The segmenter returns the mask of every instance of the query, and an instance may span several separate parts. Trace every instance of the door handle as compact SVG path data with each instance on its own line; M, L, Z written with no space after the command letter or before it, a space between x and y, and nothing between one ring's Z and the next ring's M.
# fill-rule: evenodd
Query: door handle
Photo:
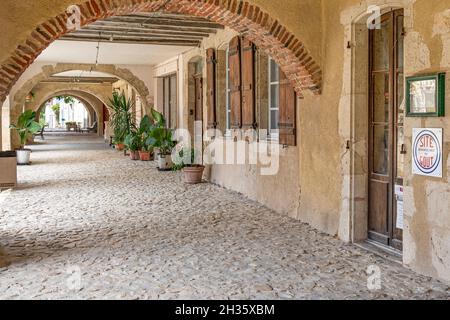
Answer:
M400 154L405 155L407 154L407 152L405 144L402 144Z

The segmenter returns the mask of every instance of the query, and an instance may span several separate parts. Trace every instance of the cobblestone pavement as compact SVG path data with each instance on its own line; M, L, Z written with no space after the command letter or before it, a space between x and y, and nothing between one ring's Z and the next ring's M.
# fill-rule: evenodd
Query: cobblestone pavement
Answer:
M284 299L430 299L434 298L449 299L450 289L444 284L416 274L399 265L314 230L306 225L276 213L238 194L210 184L188 186L182 183L180 173L159 173L153 163L133 162L118 152L109 149L97 138L49 138L45 145L34 146L33 165L19 168L20 187L16 191L0 193L0 243L11 265L0 269L0 298L9 299ZM367 286L367 269L371 264L381 269L381 290L370 291Z

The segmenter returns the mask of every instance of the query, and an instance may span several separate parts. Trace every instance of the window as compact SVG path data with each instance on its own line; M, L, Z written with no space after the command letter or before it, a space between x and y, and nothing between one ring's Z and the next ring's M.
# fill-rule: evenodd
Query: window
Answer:
M279 107L280 97L280 85L279 68L276 62L271 58L269 58L269 62L268 71L269 72L268 79L269 86L268 99L269 106L268 111L268 133L271 138L277 139L279 135L279 124L278 126L279 118L279 113L280 105Z
M175 129L177 128L177 74L173 75L162 78L163 104L163 114L166 119L167 124L168 128Z
M231 123L231 109L230 98L231 93L230 82L230 76L229 55L229 48L227 48L226 53L226 131L225 135L228 136L230 135Z

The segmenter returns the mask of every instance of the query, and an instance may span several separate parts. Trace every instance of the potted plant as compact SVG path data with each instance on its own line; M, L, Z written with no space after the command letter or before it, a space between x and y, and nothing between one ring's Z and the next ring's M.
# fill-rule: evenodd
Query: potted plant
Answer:
M166 128L166 121L163 115L155 110L152 109L151 111L154 123L149 130L147 139L145 141L147 146L151 146L154 150L158 150L157 155L158 170L171 170L172 166L172 162L171 155L172 151L176 144L173 140L173 130Z
M124 144L126 147L130 152L130 156L131 160L139 160L141 147L142 146L141 137L137 131L133 131L130 133L125 137Z
M27 110L19 116L18 123L15 125L11 125L9 129L13 129L17 131L20 138L20 148L16 150L17 156L17 163L20 165L28 165L30 162L30 158L31 150L24 148L28 138L31 137L41 129L41 125L35 121L36 113L31 110Z
M202 182L203 174L205 167L200 164L196 164L195 162L197 158L195 148L190 148L182 147L175 152L174 165L173 170L182 170L184 175L184 179L185 183L190 184L197 184Z
M140 151L139 152L139 157L141 161L150 161L154 159L152 159L153 151L153 146L148 144L147 141L145 141Z
M125 95L114 92L111 100L110 98L111 117L110 122L114 132L114 141L116 149L121 151L125 149L125 145L124 142L127 135L131 133L135 126L133 120L135 118L133 112L133 104L130 98L127 100Z

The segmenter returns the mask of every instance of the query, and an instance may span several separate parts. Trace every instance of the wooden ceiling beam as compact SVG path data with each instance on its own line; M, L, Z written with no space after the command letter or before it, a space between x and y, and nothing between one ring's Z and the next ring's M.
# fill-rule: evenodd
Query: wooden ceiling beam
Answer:
M118 39L114 38L113 41L110 41L109 37L107 38L100 39L100 42L105 43L131 44L143 44L160 45L183 46L195 47L200 45L200 41L176 40L152 39L154 40L146 39L140 40L122 39ZM73 41L84 42L82 41L89 42L99 42L99 37L87 37L71 36L67 35L60 38L60 40Z
M224 29L224 26L220 24L206 20L192 19L190 16L178 18L157 17L133 15L127 15L125 16L114 16L106 19L103 21L109 21L129 23L138 23L168 25L182 26L189 27L209 28L218 29Z
M200 32L201 33L214 34L218 32L216 28L193 27L181 26L170 24L166 25L162 24L146 23L127 23L111 21L101 20L103 21L98 21L91 24L89 26L102 27L111 27L134 30L143 30L155 28L168 30L173 31Z
M106 83L114 83L118 81L120 79L113 77L82 77L74 76L76 77L58 76L53 76L48 79L41 81L41 83L93 83L97 84Z
M195 42L200 42L202 38L181 38L177 35L173 36L155 35L144 35L140 34L136 35L126 34L121 35L117 34L112 35L112 34L103 33L99 34L99 33L81 30L66 36L69 37L78 37L82 38L83 37L108 40L114 39L121 40L132 40L130 41L139 40L175 40Z
M194 38L200 40L206 37L210 37L208 33L183 32L181 31L171 31L160 29L152 29L134 30L122 28L116 28L112 27L110 28L98 27L90 25L85 27L80 30L71 32L71 34L75 34L79 32L89 32L98 34L100 33L104 34L105 33L111 35L111 34L116 35L150 35L171 36L169 37L177 36L181 38Z

